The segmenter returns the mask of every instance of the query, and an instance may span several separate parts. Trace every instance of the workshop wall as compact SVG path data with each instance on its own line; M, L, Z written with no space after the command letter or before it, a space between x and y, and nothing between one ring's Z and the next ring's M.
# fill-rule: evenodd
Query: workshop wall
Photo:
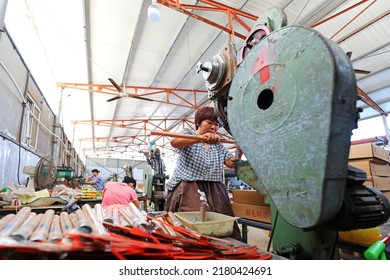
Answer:
M24 61L7 32L2 32L0 35L0 103L1 107L0 114L0 187L8 186L13 183L22 184L26 184L28 176L23 173L23 167L30 165L35 166L41 158L48 155L53 156L55 162L60 165L64 164L75 169L77 174L81 174L84 170L83 163L75 152L61 127L56 126L56 116L48 104Z

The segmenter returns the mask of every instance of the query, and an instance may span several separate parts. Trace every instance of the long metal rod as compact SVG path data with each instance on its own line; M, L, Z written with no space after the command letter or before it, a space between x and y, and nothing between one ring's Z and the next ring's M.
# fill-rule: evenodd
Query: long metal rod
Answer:
M154 130L150 131L151 135L156 135L160 136L173 137L188 139L196 139L202 141L206 141L207 139L207 137L202 135L196 135L182 134L169 132L163 131L159 131ZM221 139L221 143L224 143L235 144L236 142L232 140L226 139Z

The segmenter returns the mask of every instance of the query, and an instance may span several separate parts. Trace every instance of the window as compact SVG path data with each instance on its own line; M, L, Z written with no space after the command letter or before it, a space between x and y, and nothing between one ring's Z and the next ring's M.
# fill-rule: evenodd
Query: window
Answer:
M27 101L26 108L24 116L24 124L22 136L22 143L23 143L30 147L36 150L39 131L39 123L41 112L39 108L30 96L27 96Z

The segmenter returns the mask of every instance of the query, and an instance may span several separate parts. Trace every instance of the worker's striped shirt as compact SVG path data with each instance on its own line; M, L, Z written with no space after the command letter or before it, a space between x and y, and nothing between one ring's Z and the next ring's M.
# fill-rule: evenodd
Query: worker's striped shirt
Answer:
M178 154L178 159L171 180L165 185L170 192L182 181L204 181L223 182L223 170L225 161L233 156L222 144L211 144L207 151L201 142L181 148L175 149ZM187 128L180 133L186 134L197 135L194 131Z

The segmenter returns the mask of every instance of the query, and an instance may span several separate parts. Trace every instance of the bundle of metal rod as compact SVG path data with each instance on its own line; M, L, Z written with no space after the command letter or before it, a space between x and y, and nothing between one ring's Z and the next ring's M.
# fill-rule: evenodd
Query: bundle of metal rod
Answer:
M8 236L18 228L26 219L29 215L31 211L31 208L29 207L23 207L7 224L6 223L0 231L0 237Z
M14 218L15 214L11 214L13 213L9 214L4 217L0 220L0 230L6 225Z
M143 223L147 224L149 223L145 215L143 214L139 208L137 208L133 202L130 202L127 208L133 213L133 215L137 216L139 220Z
M175 216L173 212L168 212L168 215L169 217L172 221L172 225L177 226L182 226L183 228L183 225L179 219Z
M137 227L144 230L145 231L149 231L154 229L152 225L144 223L138 216L133 214L128 207L122 207L118 209L120 213L130 225L132 227Z
M130 210L125 207L121 207L123 208L119 208L119 212L122 217L128 222L131 227L137 227L139 223L140 225L140 220L135 216L132 214Z
M168 235L170 235L170 232L165 229L161 224L159 221L155 220L151 220L151 224L156 228L154 229L160 230L164 233Z
M78 228L80 225L80 223L76 214L74 213L70 213L69 216L70 222L71 220L72 228Z
M61 212L60 215L60 222L61 230L63 234L64 235L68 233L68 232L74 228L71 221L68 213L66 212Z
M123 214L120 213L119 209L117 209L118 215L118 221L119 219L118 223L120 226L127 227L132 227L130 223L127 221L123 215Z
M172 236L177 236L176 232L173 230L168 226L163 223L157 219L153 219L152 218L151 223L156 226L155 227L160 229L166 234Z
M50 228L55 212L51 209L48 209L44 214L38 226L33 232L30 238L30 241L47 241Z
M104 208L103 209L103 221L110 223L113 223L113 208L111 207L106 207Z
M92 233L93 229L92 226L85 215L85 214L82 209L78 209L75 213L78 221L78 225L77 229L83 232Z
M49 232L49 234L48 241L53 242L57 242L61 240L63 236L63 235L60 224L60 216L58 215L54 215L51 226Z
M104 215L103 210L101 204L95 204L94 209L93 207L93 211L96 217L100 224L101 222L101 225L104 219Z
M127 222L121 223L121 218L123 222L123 218L124 217L120 218L121 216L119 212L119 208L122 207L126 207L123 205L109 205L111 206L104 207L103 212L104 210L104 221L106 221L106 222L118 225L129 225L129 223Z
M98 220L98 219L95 215L93 210L89 204L84 204L82 207L82 209L85 215L90 222L93 227L96 231L97 234L101 234L103 235L108 234L107 230L106 230L101 221Z
M112 215L113 223L116 224L120 224L119 213L119 211L117 207L114 207L112 210Z
M32 212L31 212L26 220L22 223L20 227L10 234L10 236L16 240L20 241L21 240L27 240L38 225L40 221L43 216L44 215L40 214L39 218L36 213Z
M146 213L145 211L141 211L141 212L146 218L150 217L154 218L165 217L167 215L167 211L153 211Z

